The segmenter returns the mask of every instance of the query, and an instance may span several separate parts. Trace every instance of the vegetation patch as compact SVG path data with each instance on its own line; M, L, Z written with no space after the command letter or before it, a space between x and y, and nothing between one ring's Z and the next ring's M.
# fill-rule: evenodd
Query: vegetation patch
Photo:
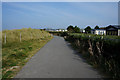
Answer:
M79 51L88 62L88 63L92 65L96 68L100 70L107 78L119 79L120 77L120 59L119 61L120 57L119 51L120 47L120 36L106 36L94 35L90 34L74 33L68 33L67 37L65 39L71 43L73 47L79 50Z
M26 29L12 30L7 30L3 31L2 38L3 38L2 41L2 78L13 78L17 73L25 64L34 54L50 40L53 38L48 32L41 30L36 29L32 29L28 28L30 29ZM5 41L5 34L6 36L6 44Z

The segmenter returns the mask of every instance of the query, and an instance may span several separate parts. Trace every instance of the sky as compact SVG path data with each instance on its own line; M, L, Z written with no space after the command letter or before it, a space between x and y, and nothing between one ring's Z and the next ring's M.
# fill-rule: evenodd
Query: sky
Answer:
M118 3L118 15L119 13L118 18L118 23L120 26L120 0Z
M43 28L51 28L56 29L60 28L65 29L70 25L77 26L83 29L88 26L90 26L93 28L97 25L101 27L106 27L107 25L114 24L118 24L118 2L3 2L2 5L2 28L3 30L8 29L14 29L29 28L29 27L38 29Z
M2 2L119 2L120 0L2 0Z

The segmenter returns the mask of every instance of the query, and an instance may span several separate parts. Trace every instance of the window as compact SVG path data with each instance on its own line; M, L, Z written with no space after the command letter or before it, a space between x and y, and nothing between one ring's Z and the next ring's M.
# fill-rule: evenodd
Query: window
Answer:
M100 31L97 33L100 34Z

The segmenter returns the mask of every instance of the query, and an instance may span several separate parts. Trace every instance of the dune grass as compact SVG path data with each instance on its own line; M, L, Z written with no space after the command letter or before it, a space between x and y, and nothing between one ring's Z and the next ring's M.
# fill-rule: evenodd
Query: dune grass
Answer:
M13 78L17 73L25 64L34 54L50 40L53 38L48 32L42 30L36 29L32 29L28 28L30 29L26 29L12 30L6 30L2 32L2 78ZM6 44L5 41L5 33L6 35ZM20 33L21 35L21 42L20 39Z

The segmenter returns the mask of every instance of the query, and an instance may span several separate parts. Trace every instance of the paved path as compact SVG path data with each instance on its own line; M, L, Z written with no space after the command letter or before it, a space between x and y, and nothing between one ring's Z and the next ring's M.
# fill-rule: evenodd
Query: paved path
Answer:
M96 72L98 71L96 71L81 58L77 55L75 54L76 52L72 49L70 48L69 43L65 42L63 38L61 37L59 37L55 36L55 37L42 48L41 48L39 52L32 57L29 61L16 76L16 78L98 78L101 76Z

